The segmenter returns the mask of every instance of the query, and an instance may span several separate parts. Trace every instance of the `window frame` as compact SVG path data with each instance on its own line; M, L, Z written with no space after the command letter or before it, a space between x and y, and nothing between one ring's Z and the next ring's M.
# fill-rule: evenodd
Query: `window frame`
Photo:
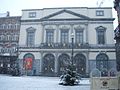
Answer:
M103 53L99 53L96 57L96 68L100 70L100 71L104 68L108 69L109 68L108 65L109 58L107 54Z
M106 28L102 26L100 26L96 28L97 42L98 45L105 45L106 44ZM102 32L102 34L98 34ZM103 39L99 39L103 37ZM103 36L100 36L100 35L103 35ZM99 37L101 37L99 38ZM99 40L101 40L99 41ZM105 40L103 41L103 40Z
M83 43L83 41L84 37L82 36L84 36L83 31L84 30L76 30L75 33L75 42L78 43ZM78 36L78 34L79 34L79 35Z
M32 27L29 28L25 31L27 31L27 35L25 36L27 36L26 41L26 45L31 47L35 45L35 31L37 30ZM32 33L32 37L31 35L29 36L28 37L29 33ZM31 42L30 43L30 41L31 41Z
M69 30L61 30L61 39L60 37L61 41L60 39L61 43L68 43L69 41ZM64 35L63 36L63 34L64 34Z
M46 43L53 43L54 41L54 30L46 30Z
M29 18L35 18L36 16L36 12L29 12Z
M96 16L104 16L104 10L96 10Z

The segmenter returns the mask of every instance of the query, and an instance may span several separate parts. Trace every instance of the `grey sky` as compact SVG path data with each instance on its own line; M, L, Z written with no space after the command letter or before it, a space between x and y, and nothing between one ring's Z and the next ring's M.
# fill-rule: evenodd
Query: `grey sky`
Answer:
M101 1L105 1L104 2L101 6L102 7L113 7L113 1L115 0L0 0L0 13L7 13L5 12L10 11L10 15L13 16L20 16L22 15L22 11L20 10L27 9L37 9L48 8L63 7L97 7L97 1L99 5ZM113 16L115 19L117 15L116 14L115 10L113 8ZM114 27L116 27L117 26L117 22L116 21L118 20L115 20Z

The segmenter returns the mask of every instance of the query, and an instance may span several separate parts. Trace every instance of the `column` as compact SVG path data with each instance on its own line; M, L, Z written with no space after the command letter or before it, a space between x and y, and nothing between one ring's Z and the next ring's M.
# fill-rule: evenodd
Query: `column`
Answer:
M55 38L56 38L56 43L58 43L59 42L59 38L61 37L59 36L59 25L56 25L56 35ZM56 38L57 37L57 38Z
M41 76L42 73L42 66L43 68L42 63L43 52L40 52L41 57L40 58L40 72L39 70Z
M55 53L55 73L57 76L58 72L58 53Z
M88 29L88 24L85 24L86 28L85 26L86 36L85 34L86 38L86 41L84 42L88 43L89 34Z
M71 37L72 32L75 36L74 28L73 30L73 24L69 25L71 26L71 31L70 29L69 37ZM71 40L68 40L72 42L71 38L69 38ZM73 36L74 40L76 39L74 38ZM74 41L73 40L73 42L74 42Z
M90 71L89 66L89 51L86 51L86 73L89 73L89 69Z
M45 30L44 29L45 25L42 25L42 36L41 34L42 38L41 36L42 40L41 42L44 43L44 38L45 40L44 36Z

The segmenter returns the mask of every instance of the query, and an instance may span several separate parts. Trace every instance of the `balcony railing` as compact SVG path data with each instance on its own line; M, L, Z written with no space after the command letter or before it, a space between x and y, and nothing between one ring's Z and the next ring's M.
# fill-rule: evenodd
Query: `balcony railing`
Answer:
M24 45L20 45L19 48L30 49L28 48L35 49L35 48L38 49L36 48L43 49L71 49L72 48L72 44L70 43L42 43L39 45L34 45L30 46ZM82 44L74 43L74 47L75 49L84 48L89 48L89 45L87 44Z
M34 49L34 48L38 49L36 48L45 49L71 49L72 48L72 44L70 43L41 43L40 45L28 46L20 45L19 49L20 48L28 48L26 49L30 48ZM74 49L85 49L89 48L89 45L88 44L84 44L74 43L73 47L74 45Z
M92 49L115 49L115 44L111 44L99 45L93 44L89 44L89 48Z
M42 43L39 45L34 45L30 46L24 45L19 45L19 48L24 49L71 49L72 48L72 44L70 43ZM74 43L73 46L74 49L115 49L115 45L113 44L98 45L94 44L82 43L84 44L77 43Z
M21 49L39 49L40 47L40 45L19 45L18 48Z

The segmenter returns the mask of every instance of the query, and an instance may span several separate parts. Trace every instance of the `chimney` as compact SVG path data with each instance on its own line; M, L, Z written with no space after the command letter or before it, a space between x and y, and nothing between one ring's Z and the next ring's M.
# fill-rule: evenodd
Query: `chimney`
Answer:
M8 11L7 10L7 15L5 16L9 17L10 16L10 12Z

